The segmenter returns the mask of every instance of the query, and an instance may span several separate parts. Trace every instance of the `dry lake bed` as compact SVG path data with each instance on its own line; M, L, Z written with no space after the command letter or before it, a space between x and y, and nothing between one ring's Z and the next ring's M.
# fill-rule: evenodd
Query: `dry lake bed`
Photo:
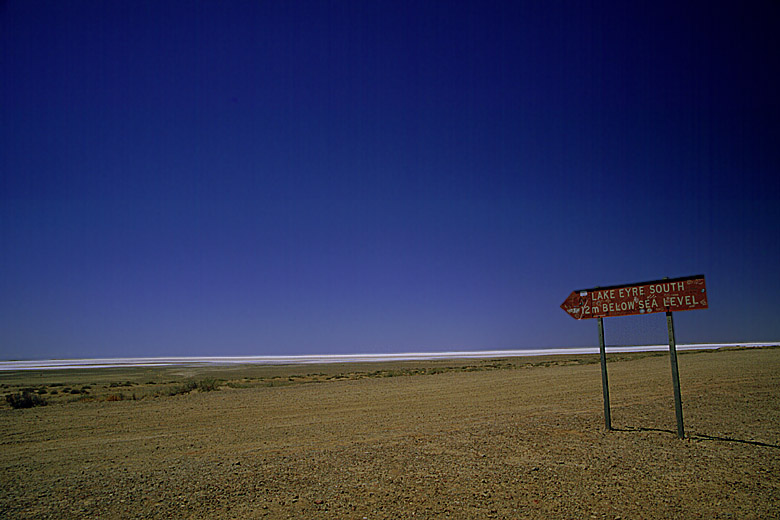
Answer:
M417 518L609 518L761 519L780 517L780 348L755 348L680 353L679 360L686 439L677 439L668 353L608 355L613 431L605 431L598 355L326 365L139 368L0 372L0 392L14 397L0 404L0 518L334 518L338 519ZM47 405L14 409L25 400Z

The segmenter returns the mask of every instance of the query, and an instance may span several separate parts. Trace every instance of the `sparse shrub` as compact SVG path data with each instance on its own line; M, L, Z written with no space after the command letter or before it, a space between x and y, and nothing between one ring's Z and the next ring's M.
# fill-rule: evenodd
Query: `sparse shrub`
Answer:
M57 395L59 393L58 390L54 389L52 389L50 393L50 395Z
M45 399L36 394L32 394L26 391L19 393L6 395L6 400L11 406L11 407L16 409L23 408L31 408L37 406L44 406L48 403Z
M37 394L42 395L47 393L47 389L44 387L37 389L36 392Z
M106 400L112 402L120 401L124 400L124 395L120 393L116 394L111 394L107 396Z
M219 389L219 383L216 379L212 378L206 378L201 380L197 383L197 387L199 391L204 392L215 391Z
M80 394L83 392L79 389L75 388L73 389L71 389L70 392L72 394Z
M178 385L171 388L167 390L167 395L172 396L188 393L197 388L197 382L191 381L182 385Z
M157 391L155 395L158 396L172 396L186 394L191 392L196 389L202 392L206 392L219 390L219 380L212 378L206 378L197 382L193 381L188 381L182 384L175 385L165 389Z

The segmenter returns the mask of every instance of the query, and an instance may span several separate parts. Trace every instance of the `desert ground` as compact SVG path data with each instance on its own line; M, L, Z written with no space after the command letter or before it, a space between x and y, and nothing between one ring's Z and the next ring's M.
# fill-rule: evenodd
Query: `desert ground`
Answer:
M661 353L608 355L613 431L605 431L598 356L587 356L305 366L180 367L71 370L0 373L0 392L19 396L24 390L49 404L16 410L3 399L0 411L0 518L77 518L323 518L350 519L413 518L577 518L640 519L644 518L759 519L780 517L780 348L682 352L679 361L686 439L677 439L669 356Z

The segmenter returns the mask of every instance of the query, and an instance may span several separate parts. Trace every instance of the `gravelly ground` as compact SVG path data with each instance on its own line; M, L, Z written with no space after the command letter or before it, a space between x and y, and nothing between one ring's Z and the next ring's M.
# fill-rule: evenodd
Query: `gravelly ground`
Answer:
M0 409L0 518L571 518L774 518L780 516L780 348L681 354L680 369L687 439L677 440L668 356L654 356L609 364L614 432L604 432L599 365L570 365L338 381L282 387L232 389L136 401L70 403L22 410Z

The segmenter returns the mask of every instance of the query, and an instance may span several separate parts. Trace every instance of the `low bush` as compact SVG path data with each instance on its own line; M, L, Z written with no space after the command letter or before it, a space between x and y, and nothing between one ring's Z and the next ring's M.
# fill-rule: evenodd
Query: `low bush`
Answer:
M197 384L198 391L204 392L215 391L219 389L219 383L216 379L212 378L201 379Z
M39 395L30 393L27 390L20 393L6 395L6 401L10 404L12 408L18 409L23 408L31 408L37 406L45 406L48 402Z
M188 393L197 388L197 382L192 381L182 384L184 385L178 385L168 389L167 391L167 395L172 396Z
M235 389L240 389L253 388L259 386L259 383L245 382L235 381L231 381L226 383L227 387Z

